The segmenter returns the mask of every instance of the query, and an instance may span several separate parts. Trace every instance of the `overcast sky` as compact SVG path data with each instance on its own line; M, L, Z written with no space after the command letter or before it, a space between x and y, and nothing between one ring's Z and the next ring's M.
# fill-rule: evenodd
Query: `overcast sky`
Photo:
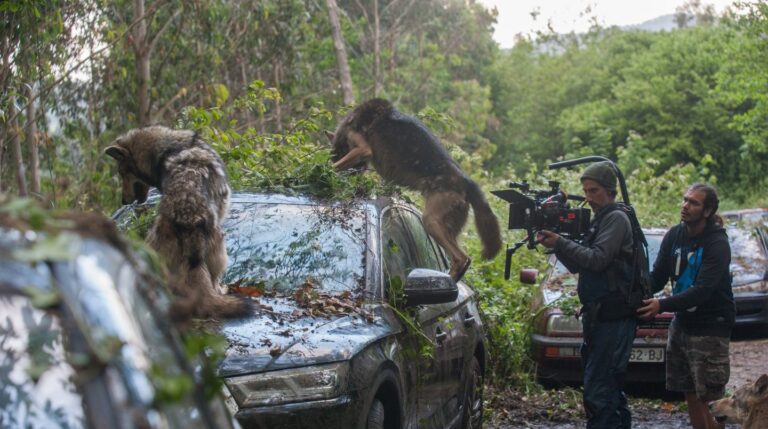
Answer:
M637 24L663 15L675 13L676 7L685 4L687 0L476 0L490 8L496 6L499 13L494 38L503 48L513 47L515 34L529 34L539 30L546 31L548 22L552 23L553 28L559 33L566 33L571 31L584 32L590 27L590 17L596 17L600 26L625 25ZM713 4L719 14L727 6L732 4L734 0L702 0L702 4ZM539 14L535 21L530 14L536 10Z

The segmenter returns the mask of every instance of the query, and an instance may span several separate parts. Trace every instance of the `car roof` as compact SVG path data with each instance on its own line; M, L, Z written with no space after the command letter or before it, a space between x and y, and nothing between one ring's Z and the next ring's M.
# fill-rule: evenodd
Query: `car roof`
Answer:
M738 209L723 211L721 214L725 215L736 214L757 213L762 212L768 212L768 208L746 208L742 209Z
M666 233L668 229L655 227L653 228L642 228L643 232L646 236L662 236Z
M230 198L230 202L235 203L261 203L284 204L315 205L324 205L349 204L349 199L323 198L308 194L295 194L279 192L271 192L233 191ZM383 196L376 198L359 198L353 199L353 203L363 206L372 206L379 210L394 203L408 205L404 201L388 196Z
M349 198L324 198L309 194L293 193L277 191L273 192L254 191L244 190L234 190L230 196L230 203L296 204L294 205L318 205L329 206L339 204L347 205L351 203ZM418 209L403 199L398 197L385 195L386 196L378 196L361 198L357 197L351 200L353 204L380 212L386 207L393 205L405 206L417 211ZM154 205L159 202L161 195L155 188L151 188L146 204ZM119 208L112 216L113 219L118 218L123 211L132 207L131 205L126 205Z

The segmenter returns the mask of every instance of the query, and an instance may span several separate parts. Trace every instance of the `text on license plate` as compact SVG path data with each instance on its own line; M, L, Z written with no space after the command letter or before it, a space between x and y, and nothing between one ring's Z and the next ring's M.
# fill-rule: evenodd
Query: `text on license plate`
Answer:
M630 362L665 362L665 348L632 348L630 356Z

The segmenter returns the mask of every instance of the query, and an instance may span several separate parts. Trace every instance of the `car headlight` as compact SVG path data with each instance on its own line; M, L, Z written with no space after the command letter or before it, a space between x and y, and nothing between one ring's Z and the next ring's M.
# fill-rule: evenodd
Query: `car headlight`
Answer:
M332 364L288 369L225 379L226 384L240 408L249 407L281 404L314 400L328 399L340 396L347 386L349 367L348 361Z
M581 334L583 330L581 322L573 315L553 314L548 317L546 331L548 335L570 335Z

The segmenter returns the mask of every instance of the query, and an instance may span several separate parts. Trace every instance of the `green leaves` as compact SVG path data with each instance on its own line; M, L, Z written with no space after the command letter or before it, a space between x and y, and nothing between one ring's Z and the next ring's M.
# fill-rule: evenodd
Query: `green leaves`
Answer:
M228 343L224 335L211 333L203 329L198 329L185 335L183 339L186 353L188 358L193 362L200 362L200 367L199 372L202 378L202 385L204 386L206 397L210 399L220 390L223 383L222 379L217 376L216 371L216 367L220 361L224 358ZM186 388L185 381L181 378L174 378L170 386L177 389ZM179 393L184 393L180 389Z
M18 198L5 201L0 204L0 215L7 215L15 219L21 219L27 222L32 229L39 230L43 228L50 220L50 214L41 208L34 200L27 198Z
M625 176L655 160L651 174L661 176L677 165L692 164L698 179L717 181L724 194L743 204L768 184L764 174L758 172L768 161L768 129L765 125L768 87L768 44L760 34L765 34L768 8L761 4L744 7L749 12L731 20L729 25L706 25L665 32L622 31L617 29L601 29L579 37L578 43L573 43L572 36L552 36L541 46L521 42L490 69L488 75L492 90L493 111L501 121L496 154L489 162L498 168L510 164L521 174L530 168L527 163L589 155L601 155L620 160ZM558 46L556 52L544 47Z
M165 372L165 368L153 364L150 370L152 382L155 389L155 402L161 404L178 402L190 395L194 388L194 382L190 376L186 374L169 374Z
M13 252L13 257L18 260L24 262L53 261L63 261L71 259L76 255L75 247L79 246L80 240L79 236L71 233L61 232L61 233L44 236L42 239L34 241L30 247L21 249L15 249Z
M30 243L28 247L13 249L13 257L17 260L30 263L42 261L62 261L71 259L76 252L74 251L81 242L80 236L60 229L73 226L73 222L68 220L55 218L52 212L44 210L36 201L25 198L18 198L0 202L0 219L10 224L19 226L22 231L29 229L36 232L29 232L28 239Z
M199 130L219 153L227 165L229 180L232 188L310 194L323 198L334 196L342 199L387 192L387 188L379 184L377 175L371 174L361 174L348 171L337 172L332 168L330 147L324 144L326 138L320 131L326 129L333 115L320 104L312 105L305 116L294 118L288 128L282 132L264 133L250 127L242 129L234 118L239 110L248 110L261 115L266 111L268 105L281 100L281 94L274 88L267 88L262 81L254 81L249 86L247 93L233 102L231 106L207 109L190 107L186 109L180 125Z

